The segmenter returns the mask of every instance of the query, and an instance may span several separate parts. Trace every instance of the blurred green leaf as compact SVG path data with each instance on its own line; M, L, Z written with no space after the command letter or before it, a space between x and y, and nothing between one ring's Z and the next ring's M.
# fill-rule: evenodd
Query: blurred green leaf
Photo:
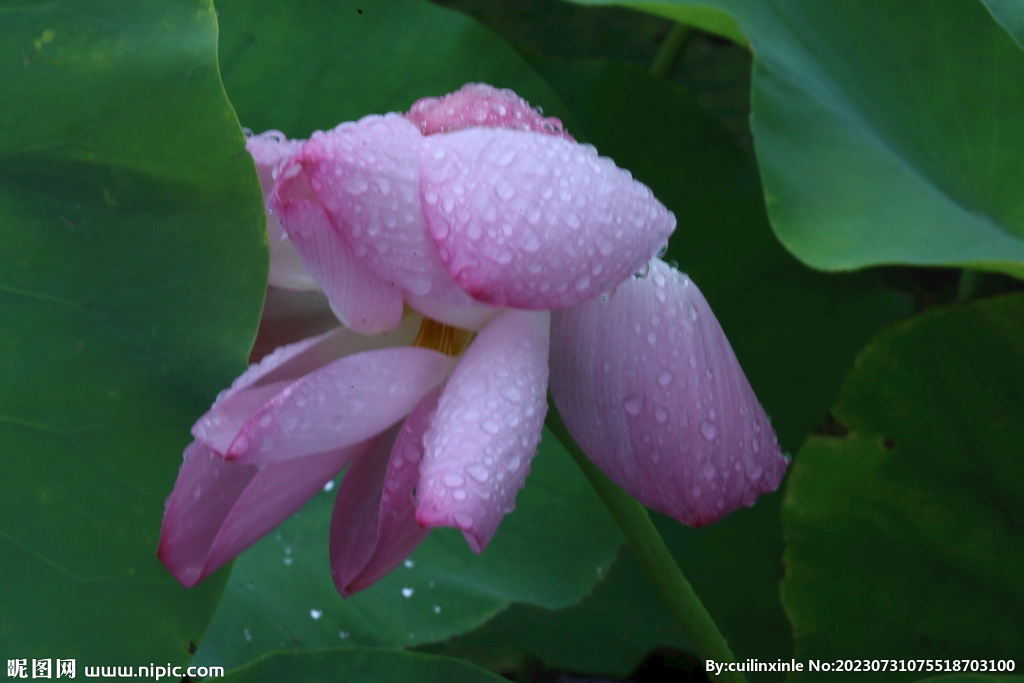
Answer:
M999 24L1004 27L1007 31L1021 47L1024 47L1024 5L1017 0L981 0Z
M614 3L630 7L664 17L681 24L694 27L702 30L728 39L740 45L746 46L750 43L731 14L724 10L712 7L686 6L670 2L641 2Z
M797 636L797 658L837 659L868 651L872 658L947 658L1008 659L1018 656L1024 643L1024 542L1019 531L1024 524L1024 361L1024 295L1011 295L967 305L933 310L887 329L868 345L850 374L834 410L835 418L851 430L845 438L810 437L793 466L783 512L787 545L783 599ZM921 673L887 676L892 680L913 680Z
M10 5L0 10L0 226L5 253L0 265L0 521L0 640L11 658L77 658L79 665L152 661L184 663L212 615L226 577L215 578L189 592L179 586L155 557L164 500L172 488L192 422L243 368L256 330L266 279L265 227L257 177L217 74L215 17L210 3L142 1L117 5L95 1Z
M271 649L325 647L343 643L400 647L435 642L475 629L514 601L554 609L574 604L590 592L610 566L622 541L621 534L596 494L557 440L546 433L525 488L518 494L516 511L505 518L494 539L482 555L473 555L459 531L438 528L402 566L370 588L342 601L332 583L328 557L328 540L333 493L322 493L272 534L244 553L236 562L222 604L197 655L196 663L238 666Z
M306 652L272 653L242 668L230 671L221 679L227 683L264 683L268 681L301 681L305 683L334 683L340 681L357 681L361 683L493 683L505 683L505 679L463 661L426 654L394 650L352 647Z
M221 65L226 88L243 124L257 132L276 128L291 137L307 137L313 130L324 130L369 114L406 110L420 97L445 95L468 82L485 82L500 87L508 87L557 116L559 104L545 83L515 51L494 34L463 14L420 0L299 0L291 3L274 0L224 0L218 3L221 31Z
M825 270L846 270L876 264L955 265L1024 276L1024 143L1024 54L979 3L920 0L892 3L885 0L773 0L762 2L735 0L676 1L663 4L683 8L711 6L731 12L753 45L755 56L752 101L754 141L774 230L785 246L806 263ZM578 0L587 4L607 4L601 0Z
M599 674L625 678L653 648L664 647L692 651L692 644L662 602L632 552L624 547L619 558L612 566L605 580L577 605L563 610L550 610L530 605L514 604L478 630L451 643L431 646L427 651L458 656L485 663L474 647L475 643L482 642L494 648L500 643L509 642L542 661L549 667L582 673Z

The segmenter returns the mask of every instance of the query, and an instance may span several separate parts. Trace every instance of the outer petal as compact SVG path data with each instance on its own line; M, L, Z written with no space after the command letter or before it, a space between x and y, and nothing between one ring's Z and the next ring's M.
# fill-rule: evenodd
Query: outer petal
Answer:
M247 419L225 453L224 457L254 464L275 462L330 451L363 441L379 434L407 415L427 393L446 378L453 364L452 358L428 349L407 347L369 351L344 357L288 385Z
M468 83L459 90L440 98L429 97L418 100L411 108L407 118L418 126L423 135L449 132L479 126L533 131L572 140L572 136L564 130L561 121L554 117L544 117L525 100L510 89L499 89L483 83Z
M294 382L340 358L373 349L408 345L414 338L420 323L418 316L408 316L396 330L385 335L373 336L359 335L340 327L321 335L279 348L248 369L234 381L231 387L220 394L211 409L197 421L192 430L193 436L221 453L226 453L238 433L253 414Z
M442 260L457 283L474 297L487 303L531 309L544 309L571 306L602 294L642 267L664 245L675 226L675 217L642 185L608 159L599 157L594 149L541 133L485 128L475 128L423 138L420 150L424 215Z
M277 182L267 204L281 220L307 270L327 296L335 313L346 327L362 333L371 334L394 329L401 320L403 309L402 293L396 286L368 269L355 255L333 225L327 211L314 194L302 165L303 147L280 171Z
M225 460L204 444L194 441L185 451L185 458L174 489L166 503L158 555L174 576L186 587L193 586L264 535L297 510L310 498L354 456L368 447L364 444L294 461L273 464L263 468Z
M441 262L424 223L420 201L420 185L417 152L422 136L414 125L398 114L368 116L355 123L347 123L325 133L317 133L295 158L301 164L315 193L353 254L367 270L415 295L432 297L463 306L471 304L471 298L456 285Z
M787 465L772 429L707 302L690 279L659 260L653 260L648 277L625 281L608 301L597 300L553 315L552 394L568 429L595 464L641 502L692 526L711 523L742 505L751 505L759 494L776 489Z
M523 486L540 438L546 407L550 313L509 310L498 315L473 341L445 386L432 425L424 437L425 453L420 472L416 516L421 525L460 527L472 550L480 553L494 534L504 515L514 509L516 492Z
M311 291L319 289L312 277L306 272L298 255L276 216L268 212L267 216L268 238L270 253L269 285L286 289ZM304 140L288 140L280 131L267 131L261 134L248 136L246 144L247 149L254 159L264 197L269 196L274 183L274 173L279 164L302 146Z
M332 518L330 554L333 578L339 593L345 597L370 586L388 573L407 557L431 531L416 522L413 493L419 481L419 465L424 453L423 436L435 411L440 390L436 389L424 398L392 438L381 437L375 449L354 461L346 473L336 499Z

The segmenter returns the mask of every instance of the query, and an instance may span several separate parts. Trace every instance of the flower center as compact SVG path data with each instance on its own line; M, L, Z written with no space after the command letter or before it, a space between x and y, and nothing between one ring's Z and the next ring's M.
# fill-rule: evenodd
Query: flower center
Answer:
M452 357L456 357L466 349L475 336L475 332L455 327L439 322L428 317L424 317L416 337L413 342L413 346L434 350Z

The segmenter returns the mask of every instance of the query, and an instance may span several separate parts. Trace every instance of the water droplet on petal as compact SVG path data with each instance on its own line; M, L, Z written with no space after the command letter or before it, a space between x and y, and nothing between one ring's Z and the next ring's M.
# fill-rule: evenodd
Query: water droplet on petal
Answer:
M644 398L642 394L633 394L626 397L623 403L626 412L635 416L639 414L642 408L644 402Z
M342 188L351 194L356 195L360 195L366 192L369 186L366 178L359 176L348 176L342 183Z
M709 441L714 439L717 433L716 427L711 423L707 421L702 421L700 425L700 430L705 439L709 440Z
M465 479L457 473L450 472L445 474L442 478L443 483L447 486L452 487L458 487L464 485Z
M671 383L672 379L671 373L667 371L662 371L659 375L657 379L659 385L663 387L667 387Z
M474 479L479 482L486 482L488 479L490 474L488 468L479 464L473 464L466 468L467 473Z

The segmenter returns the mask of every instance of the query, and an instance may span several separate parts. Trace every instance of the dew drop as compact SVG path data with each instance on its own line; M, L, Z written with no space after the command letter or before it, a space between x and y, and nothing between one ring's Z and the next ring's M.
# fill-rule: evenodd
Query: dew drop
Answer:
M715 467L709 462L703 465L702 469L702 473L705 479L711 481L715 478L716 472Z
M350 632L344 630L340 630L342 631L339 631L339 638L343 639L348 639L350 636Z
M433 608L433 610L435 614L439 614L440 613L442 608L438 605L434 605Z
M522 399L522 395L519 389L513 386L507 386L499 392L503 397L512 402L518 402Z
M489 477L489 470L485 466L478 464L474 464L466 467L466 472L475 480L482 483L487 481Z
M633 394L626 397L623 403L623 405L627 413L635 416L639 414L642 408L644 401L643 395L639 394Z
M230 449L230 453L238 455L243 454L248 451L250 444L248 437L244 434L240 434L235 440Z
M655 410L655 418L658 423L665 423L668 419L668 414L666 410L659 405Z
M407 568L411 569L415 566L415 562L411 559L407 559L403 561L403 565Z
M406 598L411 598L414 593L414 589L410 587L402 587L401 592L402 596Z
M452 487L458 487L464 485L465 479L457 473L450 472L445 474L442 478L443 483L447 486Z
M659 375L657 379L659 385L663 387L667 387L671 383L672 379L671 373L667 371L662 371Z
M761 447L760 440L756 437L751 440L751 446L752 450L756 453L760 451Z
M348 176L342 183L343 189L353 195L360 195L366 192L369 186L366 178L359 176Z
M707 421L702 421L700 425L700 431L704 438L710 441L714 439L717 433L717 429L713 424Z
M320 619L323 614L322 610L315 609L311 609L310 612L310 616L315 620L316 620Z

